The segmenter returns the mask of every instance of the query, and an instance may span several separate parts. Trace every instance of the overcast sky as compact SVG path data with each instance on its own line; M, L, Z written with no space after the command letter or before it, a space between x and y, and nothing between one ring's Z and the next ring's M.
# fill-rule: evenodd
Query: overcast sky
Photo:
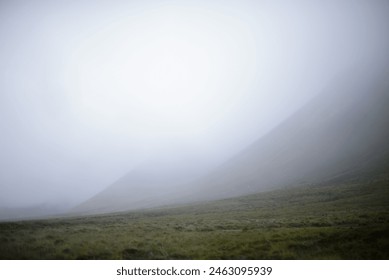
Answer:
M372 59L388 56L389 1L152 1L9 1L0 1L0 206L17 207L42 203L65 204L79 203L101 190L135 167L157 157L182 155L206 166L219 164L259 138L290 115L325 88L341 73Z

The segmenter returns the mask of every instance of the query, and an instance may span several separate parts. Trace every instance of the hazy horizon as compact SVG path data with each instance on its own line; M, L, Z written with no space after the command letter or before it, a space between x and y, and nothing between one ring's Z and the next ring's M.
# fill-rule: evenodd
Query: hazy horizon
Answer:
M387 1L352 1L338 2L300 1L289 3L281 1L124 1L3 1L0 5L0 34L3 43L0 47L0 132L0 207L28 207L41 204L49 204L66 207L73 206L91 197L135 168L155 168L155 162L164 162L166 168L193 168L193 174L202 174L227 160L271 130L328 87L341 75L357 67L366 66L366 73L374 71L375 61L386 60L388 56L389 42L387 33L389 5Z

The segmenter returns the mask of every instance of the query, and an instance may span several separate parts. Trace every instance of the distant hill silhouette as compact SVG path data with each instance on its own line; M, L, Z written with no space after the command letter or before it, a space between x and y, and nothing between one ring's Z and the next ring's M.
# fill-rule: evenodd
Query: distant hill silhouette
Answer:
M389 70L377 68L373 71L355 70L337 80L322 93L269 133L208 174L196 180L176 180L174 175L167 178L147 172L142 173L132 172L99 194L75 208L73 213L101 213L159 206L170 204L210 200L238 196L276 188L307 184L333 183L352 180L370 180L380 176L387 176L389 168ZM174 174L174 170L169 170L170 174Z

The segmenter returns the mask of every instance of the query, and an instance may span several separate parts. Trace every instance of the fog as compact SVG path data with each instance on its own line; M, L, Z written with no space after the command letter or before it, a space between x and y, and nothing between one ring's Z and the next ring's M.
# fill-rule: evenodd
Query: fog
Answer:
M374 62L388 58L389 1L134 1L20 1L0 2L0 5L0 186L0 207L30 207L43 204L66 208L74 206L93 196L126 174L141 167L146 169L149 162L154 170L156 161L170 170L191 169L190 176L197 177L218 166L274 128L325 89L341 74L351 69L365 65L367 73L374 68Z

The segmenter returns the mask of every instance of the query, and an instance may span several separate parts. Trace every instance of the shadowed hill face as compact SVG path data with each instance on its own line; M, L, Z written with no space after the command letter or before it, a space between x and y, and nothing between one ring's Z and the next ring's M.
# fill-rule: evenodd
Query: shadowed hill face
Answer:
M183 170L171 170L167 173L152 171L139 176L132 172L95 197L76 208L76 212L87 213L99 213L151 207L177 203L224 198L247 194L274 188L302 184L317 184L325 182L348 180L364 180L385 172L389 169L389 150L387 140L389 136L389 85L387 81L389 71L381 71L380 73L356 74L338 81L321 94L268 134L257 141L230 160L212 172L200 179L191 181L195 176L186 176Z
M250 193L277 187L306 183L320 183L324 181L356 179L362 179L388 170L389 148L386 140L389 136L389 113L387 109L389 104L389 85L386 79L387 71L376 76L366 77L357 76L352 79L338 82L308 104L286 121L267 135L256 142L214 172L198 183L203 192L194 196L205 198L226 197Z

